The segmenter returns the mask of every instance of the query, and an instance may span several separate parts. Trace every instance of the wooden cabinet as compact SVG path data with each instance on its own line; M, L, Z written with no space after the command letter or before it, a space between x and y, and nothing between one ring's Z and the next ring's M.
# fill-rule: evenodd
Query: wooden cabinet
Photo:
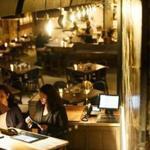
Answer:
M69 122L69 128L72 130L70 130L68 139L69 143L67 150L120 150L120 123L97 123L96 120L97 116L89 117L88 121L85 122L80 120L84 107L85 106L67 106L66 109ZM118 111L114 114L118 117L120 117L120 113Z
M120 150L120 127L118 126L111 126L110 124L105 126L101 126L101 124L90 125L86 125L80 124L82 125L78 125L72 126L72 131L70 132L69 139L69 145L68 149L73 150ZM74 128L75 127L77 128Z
M83 126L78 126L78 128L76 129L72 129L72 130L69 135L69 148L67 149L72 150L85 150L86 140L86 136L85 132L87 132L85 127Z

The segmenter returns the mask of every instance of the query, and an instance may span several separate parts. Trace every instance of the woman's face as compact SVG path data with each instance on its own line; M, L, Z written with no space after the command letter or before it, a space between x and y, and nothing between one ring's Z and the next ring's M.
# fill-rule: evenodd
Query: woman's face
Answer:
M0 103L6 106L8 106L8 101L7 100L9 96L9 95L6 94L4 90L0 90Z
M42 92L40 92L40 100L43 105L47 104L47 95Z

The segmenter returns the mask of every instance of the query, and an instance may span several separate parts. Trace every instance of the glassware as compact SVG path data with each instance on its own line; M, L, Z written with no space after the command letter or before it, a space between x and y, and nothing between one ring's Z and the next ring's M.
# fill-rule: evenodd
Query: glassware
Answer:
M87 105L88 103L88 94L89 94L91 89L90 88L86 88L84 89L86 98L85 97L86 103Z
M60 97L62 98L63 96L63 89L61 88L58 89Z
M74 66L74 70L77 70L78 69L78 65L76 64L72 65Z
M93 87L92 83L89 81L85 80L84 82L83 80L82 86L84 90L84 93L86 97L86 105L88 102L88 95Z

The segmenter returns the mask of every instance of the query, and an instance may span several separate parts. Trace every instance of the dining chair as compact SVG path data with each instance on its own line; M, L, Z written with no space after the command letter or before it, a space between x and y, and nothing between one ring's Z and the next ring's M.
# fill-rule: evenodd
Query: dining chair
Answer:
M84 74L74 71L67 69L66 68L66 73L67 83L78 84L76 83L81 83L84 79Z
M100 81L96 81L93 85L93 88L104 92L104 94L109 94L108 89L108 87L105 81L99 80Z
M107 77L107 68L102 68L104 69L101 69L97 71L92 74L91 80L93 83L97 82L101 82L99 81L103 82L100 84L103 84L107 90L108 92L108 88Z
M93 82L100 81L101 80L106 82L107 68L102 68L104 69L101 69L97 71L93 72L92 76L92 80Z
M40 88L40 84L39 80L41 79L42 86L43 84L44 86L44 81L41 73L41 69L40 68L36 68L32 70L31 70L24 75L23 84L23 90L26 91L33 91L33 92L38 90Z
M108 89L106 82L105 82L101 80L99 81L95 81L97 82L93 83L93 88L98 90L102 91L102 94L109 94ZM93 105L94 105L98 106L99 104L99 95L94 97L89 99L89 102Z
M60 80L55 82L54 82L53 86L57 89L55 90L59 90L61 88L62 89L66 88L67 84L65 81Z

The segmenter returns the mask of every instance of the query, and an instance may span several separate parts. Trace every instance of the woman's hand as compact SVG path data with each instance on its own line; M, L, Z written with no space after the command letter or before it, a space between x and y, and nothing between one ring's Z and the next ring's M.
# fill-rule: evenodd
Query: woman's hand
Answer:
M49 126L45 124L41 124L41 127L44 128L42 129L47 131L48 127Z
M42 134L47 135L48 131L48 125L44 124L41 124L41 128L44 129L39 132Z

